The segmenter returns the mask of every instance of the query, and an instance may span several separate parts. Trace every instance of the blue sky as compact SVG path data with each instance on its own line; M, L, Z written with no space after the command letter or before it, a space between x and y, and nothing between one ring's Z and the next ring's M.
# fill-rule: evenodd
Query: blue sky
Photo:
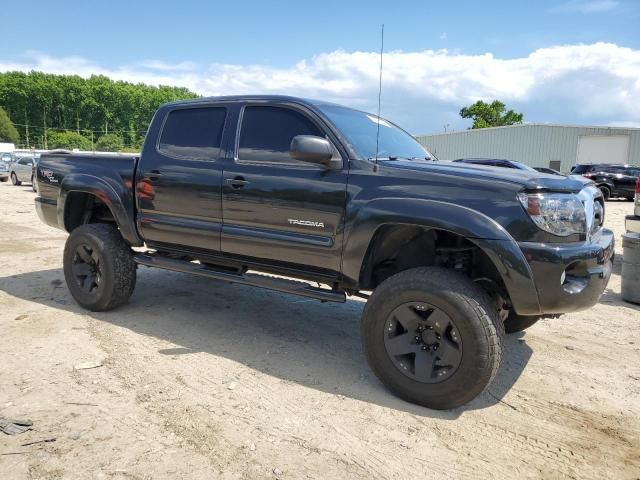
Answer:
M25 2L10 1L3 6L3 40L0 44L0 70L35 69L57 73L100 74L132 81L184 85L202 94L249 93L289 93L324 98L366 109L375 109L380 24L385 23L385 67L383 81L383 114L417 133L466 128L469 122L458 117L460 107L477 99L499 98L525 114L525 121L559 123L640 125L640 0L474 1L440 2L325 1L321 2L249 1L216 2L194 1Z

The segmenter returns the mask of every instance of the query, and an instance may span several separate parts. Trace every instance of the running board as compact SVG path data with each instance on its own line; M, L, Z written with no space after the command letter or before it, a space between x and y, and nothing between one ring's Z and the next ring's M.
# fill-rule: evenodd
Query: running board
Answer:
M344 292L338 292L313 286L305 282L274 277L258 274L246 273L242 274L219 270L200 264L187 261L160 256L144 254L138 254L133 256L135 262L141 265L197 275L205 277L277 291L320 300L342 303L346 302L346 296Z

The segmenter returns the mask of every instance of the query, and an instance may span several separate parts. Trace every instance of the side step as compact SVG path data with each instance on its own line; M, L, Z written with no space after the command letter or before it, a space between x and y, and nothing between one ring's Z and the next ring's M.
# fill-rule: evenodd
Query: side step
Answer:
M200 264L187 261L160 256L145 254L138 254L133 257L137 264L197 275L229 282L253 286L320 300L342 303L346 302L346 296L344 292L337 292L312 286L306 282L272 277L264 275L247 273L241 274L216 269Z

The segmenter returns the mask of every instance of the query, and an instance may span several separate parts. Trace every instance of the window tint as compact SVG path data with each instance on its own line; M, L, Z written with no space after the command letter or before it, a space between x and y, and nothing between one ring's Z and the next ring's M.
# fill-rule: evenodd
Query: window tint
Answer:
M571 171L572 174L580 175L581 174L586 173L589 169L590 166L588 165L576 165Z
M209 107L203 108L178 109L170 112L165 122L160 139L159 151L164 154L175 157L192 160L210 160L215 159L219 156L222 136L226 113L226 109L221 107Z
M293 110L279 107L259 106L255 107L246 107L244 111L239 143L238 156L240 160L251 161L299 163L289 155L291 141L295 135L307 135L324 136L318 127L308 118L302 114Z

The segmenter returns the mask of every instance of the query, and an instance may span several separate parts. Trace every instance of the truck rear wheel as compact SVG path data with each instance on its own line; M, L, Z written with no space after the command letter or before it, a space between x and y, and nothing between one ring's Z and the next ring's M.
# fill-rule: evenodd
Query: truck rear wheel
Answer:
M66 282L69 289L76 302L86 309L93 311L106 311L117 307L125 303L133 292L136 280L136 267L130 247L125 243L116 227L109 224L85 224L72 231L65 244L63 265Z
M387 279L374 291L366 305L361 322L361 331L364 349L371 368L386 387L398 396L410 402L436 409L450 409L463 405L477 396L491 383L499 368L503 350L504 328L493 302L484 290L467 277L454 271L431 267L420 267L401 272Z

